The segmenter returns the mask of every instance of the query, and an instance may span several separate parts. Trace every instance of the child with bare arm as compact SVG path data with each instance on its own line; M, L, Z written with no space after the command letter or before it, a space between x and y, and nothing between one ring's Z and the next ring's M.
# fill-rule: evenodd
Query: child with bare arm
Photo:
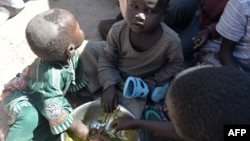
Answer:
M216 29L218 32L222 37L222 42L220 47L219 56L220 61L223 66L229 66L237 68L241 70L250 76L250 26L249 22L250 10L249 12L250 6L249 7L250 0L242 1L244 0L235 0L233 1L229 1L226 6L224 11L217 25L216 24Z
M250 97L249 93L250 89L250 80L246 74L234 68L223 66L225 67L202 67L194 68L185 71L176 77L169 89L166 100L169 116L179 136L186 141L222 141L227 140L225 134L225 125L250 125L250 115L249 111L250 105L249 101Z
M235 68L227 67L213 67L203 66L201 67L195 67L185 70L176 76L169 88L165 102L168 108L167 113L171 121L167 120L156 121L152 120L144 120L128 118L117 118L112 122L110 127L116 131L132 129L142 129L147 130L162 136L164 141L168 139L174 140L197 141L223 141L224 139L223 126L227 124L238 125L250 125L250 115L249 111L250 105L249 101L250 97L249 93L250 89L250 80L245 73ZM160 141L159 139L151 139L154 140Z

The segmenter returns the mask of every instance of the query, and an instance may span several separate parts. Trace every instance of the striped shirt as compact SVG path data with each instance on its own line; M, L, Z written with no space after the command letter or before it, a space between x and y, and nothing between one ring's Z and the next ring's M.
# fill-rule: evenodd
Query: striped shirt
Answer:
M74 73L77 72L81 72L81 66L78 62L78 56L75 52L71 57L68 65L64 66L57 62L51 61L46 61L38 58L30 65L24 69L22 73L18 74L17 76L4 86L4 89L1 97L7 110L11 117L17 115L21 108L27 106L35 106L38 111L49 121L52 133L54 134L58 134L66 130L71 126L73 119L70 114L72 110L71 106L68 102L64 96L68 90L76 90L83 87L87 84L87 79L84 75L81 80L76 76L83 76ZM10 122L15 122L15 118L14 120Z
M248 68L250 72L250 0L230 0L227 4L219 22L218 23L216 27L217 32L220 34L224 37L232 41L237 42L235 49L233 52L233 54L236 59L243 68Z
M130 39L129 33L130 29L127 23L123 20L113 25L111 29L107 39L107 45L104 49L99 58L98 65L99 77L100 83L103 87L105 89L112 85L118 84L119 82L123 82L128 76L141 77L148 84L149 88L153 88L155 86L164 84L180 70L183 62L183 57L182 50L179 37L175 32L163 23L160 24L163 30L163 34L162 35L156 44L149 49L145 51L141 52L136 51L131 44Z

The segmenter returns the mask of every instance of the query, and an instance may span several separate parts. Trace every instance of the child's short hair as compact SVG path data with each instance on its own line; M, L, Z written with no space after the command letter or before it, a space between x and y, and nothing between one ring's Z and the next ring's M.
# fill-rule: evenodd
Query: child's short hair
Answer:
M39 14L32 19L28 24L26 28L26 37L32 51L39 57L45 60L49 60L54 61L62 58L65 54L65 52L67 48L72 41L71 40L71 35L66 23L68 17L71 13L65 10L59 9L51 9L49 10Z
M162 10L163 8L164 13L166 13L170 0L159 0L159 3L158 3L161 8Z
M210 67L199 67L190 69L178 75L171 85L167 95L166 101L169 111L169 115L175 126L177 133L184 139L188 141L223 141L223 126L226 124L250 124L250 111L249 113L250 105L250 78L238 69L230 67L218 67L214 68Z
M149 3L149 4L153 2L151 1L156 1L156 3L157 3L155 7L158 7L163 10L164 14L165 13L169 4L170 0L144 0Z

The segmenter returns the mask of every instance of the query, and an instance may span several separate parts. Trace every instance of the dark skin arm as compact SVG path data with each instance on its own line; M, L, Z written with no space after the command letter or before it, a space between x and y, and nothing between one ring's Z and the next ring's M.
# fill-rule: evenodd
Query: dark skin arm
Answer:
M104 90L101 98L101 104L104 110L104 112L111 113L115 110L118 104L118 96L116 92L116 88L113 84L113 86L111 86Z
M110 128L112 128L116 130L116 131L132 129L142 129L149 130L149 131L157 133L163 136L167 139L172 139L178 141L182 141L180 137L178 136L172 123L168 121L160 122L161 121L145 120L141 120L130 118L121 117L116 119L111 123Z
M239 68L239 66L235 59L233 55L233 52L235 48L236 44L236 42L230 40L223 37L222 40L222 42L220 48L219 55L219 59L222 65L225 66L231 66L237 68Z

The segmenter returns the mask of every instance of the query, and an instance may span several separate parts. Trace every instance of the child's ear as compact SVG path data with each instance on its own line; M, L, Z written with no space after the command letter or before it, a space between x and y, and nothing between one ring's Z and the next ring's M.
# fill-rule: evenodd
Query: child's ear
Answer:
M75 45L74 44L70 44L67 48L66 52L68 56L69 54L69 56L74 52L75 48Z

